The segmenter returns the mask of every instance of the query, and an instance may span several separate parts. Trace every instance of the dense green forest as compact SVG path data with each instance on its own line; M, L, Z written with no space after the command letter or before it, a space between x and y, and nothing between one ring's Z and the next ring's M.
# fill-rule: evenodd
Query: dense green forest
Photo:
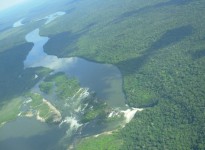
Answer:
M61 23L57 22L45 28L42 28L41 34L50 36L51 40L45 45L46 52L50 54L54 54L60 57L71 56L79 56L95 61L115 64L120 70L123 76L124 86L123 86L127 99L129 105L135 107L142 107L146 109L135 116L135 119L118 133L121 138L124 139L122 149L205 149L205 142L204 127L205 121L204 101L205 95L205 75L204 60L205 52L205 28L205 18L203 14L205 13L205 3L201 0L194 1L190 0L173 0L137 1L130 0L126 1L111 1L107 2L103 1L80 1L76 10L61 19L68 20L65 27L63 25L66 21ZM62 30L55 30L57 33L48 33L48 31L55 28L55 24L61 26ZM64 39L59 43L64 43L56 46L58 39ZM81 12L81 16L72 19L79 12ZM77 25L73 26L76 22Z
M99 137L89 137L84 139L78 144L77 145L76 149L79 150L97 150L95 149L104 150L119 150L123 144L123 140L118 137L118 135L111 133L113 134L109 134L105 135L107 134L102 135L104 134L97 136Z
M141 149L187 149L200 150L205 149L205 50L205 0L112 0L108 1L100 0L78 0L75 2L68 1L61 10L68 13L47 25L40 28L40 34L43 36L48 36L50 39L44 47L46 53L60 57L69 57L76 56L97 62L114 64L118 67L123 77L123 89L125 93L128 105L134 107L144 108L143 112L138 112L132 121L123 128L118 130L113 134L103 135L85 138L76 144L76 149L120 149L124 150ZM36 26L42 24L42 21L26 25L26 29L14 29L0 33L0 70L1 76L0 89L0 95L2 99L10 99L27 91L32 87L50 71L42 68L23 69L23 61L25 57L32 45L27 43L26 45L22 35ZM48 94L52 91L51 84L47 78L46 82L40 86L41 90ZM6 44L10 38L17 42L10 45ZM36 72L41 77L35 80L34 76ZM8 68L16 68L13 75ZM17 34L21 35L19 39L14 39ZM12 61L7 62L8 54ZM19 75L24 77L23 82ZM6 75L11 73L11 77ZM18 46L13 49L12 46ZM11 91L11 85L14 90Z

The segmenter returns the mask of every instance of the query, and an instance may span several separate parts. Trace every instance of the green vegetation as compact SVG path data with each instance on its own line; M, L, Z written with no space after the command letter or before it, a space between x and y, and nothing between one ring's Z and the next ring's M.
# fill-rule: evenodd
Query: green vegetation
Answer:
M34 45L31 43L27 43L25 39L26 34L38 27L43 23L42 21L29 23L28 21L26 25L16 28L12 28L12 24L21 18L25 17L25 13L27 16L28 14L32 16L31 13L27 13L30 11L31 7L27 9L15 10L3 12L0 13L1 19L0 25L6 29L0 30L0 103L3 101L8 101L16 97L18 97L27 92L39 81L46 75L51 71L45 68L37 67L39 68L34 68L24 69L23 62L25 60L28 53ZM35 74L37 74L39 78L35 79ZM33 4L32 10L34 6Z
M107 134L103 134L96 137L92 137L86 138L81 141L77 144L76 150L97 150L95 149L102 150L119 150L121 147L123 143L123 142L119 137L118 138L116 134L106 135Z
M55 74L47 77L39 86L40 90L43 92L47 94L51 94L55 93L57 97L61 100L65 100L58 103L57 104L61 110L66 101L67 102L69 103L70 107L69 109L72 109L74 112L74 109L78 109L78 107L84 108L83 114L81 114L81 112L78 114L81 122L86 123L95 119L96 118L103 121L106 117L106 116L108 109L108 105L96 98L94 93L90 93L89 97L82 98L81 95L86 90L82 88L81 89L77 80L74 78L69 77L63 73L57 73Z
M23 100L19 98L15 98L8 102L4 102L6 103L4 104L0 107L0 127L5 123L6 123L15 119L16 119L16 118L20 112L20 108L22 101Z
M56 93L56 94L60 99L65 100L70 97L74 96L74 94L78 91L80 87L78 81L74 78L68 77L63 73L57 73L55 74L50 76L45 79L39 86L40 90L45 93L48 94L52 92L52 90L52 89L56 89L53 92Z
M44 82L39 85L40 90L46 94L48 94L52 93L53 85L53 83L51 82Z
M35 114L33 115L38 115L47 122L51 121L55 112L53 112L53 111L49 106L48 104L43 101L43 97L41 95L34 93L29 93L26 95L26 99L27 98L32 101L27 104L29 107L30 108L29 111L35 111Z
M31 98L30 107L34 108L37 107L42 104L42 99L43 99L41 95L32 93L29 93L25 96L28 97L30 100Z
M205 144L203 138L203 133L200 131L204 130L203 123L204 125L203 114L199 115L189 110L183 110L188 108L185 106L181 106L169 101L165 100L161 100L157 106L153 108L148 109L137 114L134 120L124 128L123 128L121 132L121 136L124 140L124 144L122 149L134 149L132 148L141 149L157 149L161 150L168 149L204 149ZM188 109L193 109L190 105ZM200 111L200 109L196 110L194 111ZM197 113L202 113L201 111Z
M96 149L96 147L103 149L109 149L108 145L115 146L118 142L123 144L119 147L112 148L127 150L125 149L205 149L205 135L204 131L205 117L204 109L205 89L205 70L204 66L205 62L205 20L205 2L202 0L154 0L150 1L138 0L122 0L114 1L84 0L70 3L63 8L67 7L67 11L74 10L41 28L41 35L48 36L52 39L45 46L45 50L48 54L52 54L62 57L78 56L95 61L114 64L119 68L123 76L123 88L125 92L128 104L134 107L148 107L143 111L138 113L133 120L117 133L117 139L111 135L104 135L97 138L92 137L85 139L77 145L77 149ZM21 29L13 29L4 31L0 35L0 71L1 77L0 88L0 96L1 100L11 99L17 95L25 92L37 83L40 79L34 80L34 73L43 68L36 68L23 70L23 61L25 57L32 45L26 44L24 40L25 30ZM40 85L40 89L45 93L49 94L55 90L57 96L62 99L66 99L78 91L79 87L75 80L70 81L63 75L54 75L47 79ZM97 114L101 114L101 110L95 109L90 112L86 112L86 119L96 118ZM42 77L49 72L43 70ZM20 36L16 40L16 35ZM10 45L10 41L15 42ZM18 78L20 74L23 78ZM34 27L31 25L29 30Z
M0 83L0 100L1 102L7 100L13 99L14 97L18 97L27 92L41 79L50 72L50 70L42 67L34 68L24 69L23 62L25 60L26 56L33 45L30 43L26 43L12 48L0 53L0 76L1 74ZM36 79L34 74L38 74L38 78Z
M108 111L108 107L107 104L106 104L99 100L93 98L92 97L89 101L88 105L89 107L85 109L84 113L81 118L81 122L84 123L94 120L96 118L100 119L102 123L106 117L105 118L106 114L106 111Z
M41 29L41 34L53 38L66 37L60 42L68 43L72 42L72 44L63 45L60 50L51 48L52 45L59 45L53 41L45 46L46 52L50 54L54 54L60 57L78 56L93 60L100 62L115 64L120 70L123 76L124 85L123 86L127 99L129 105L135 107L148 107L145 111L138 113L134 120L121 131L120 135L124 141L122 149L204 149L205 143L205 137L203 132L205 121L204 107L205 89L205 71L204 67L205 61L204 53L205 17L205 2L202 0L192 1L194 0L171 0L137 1L129 0L125 1L121 0L117 1L79 1L77 5L70 5L70 7L75 6L76 10L62 17L57 21ZM51 29L54 32L50 33Z

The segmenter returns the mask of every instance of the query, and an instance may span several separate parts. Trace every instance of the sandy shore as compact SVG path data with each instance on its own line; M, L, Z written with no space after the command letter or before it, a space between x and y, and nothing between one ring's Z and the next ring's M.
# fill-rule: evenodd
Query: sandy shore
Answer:
M62 118L60 111L55 108L48 100L43 99L43 103L44 103L49 106L49 107L52 113L53 112L54 113L53 122L59 122L63 119Z
M42 122L45 122L46 120L44 118L40 117L39 113L40 114L39 110L36 115L36 119Z
M132 120L136 113L136 112L144 110L141 108L130 108L132 109L128 109L124 111L120 111L123 113L124 113L124 117L126 118L125 122L128 123Z
M25 116L28 117L33 117L35 115L30 111L26 113Z
M98 134L94 135L94 137L97 137L103 135L109 135L113 133L113 132L117 130L112 130L114 131L108 131Z

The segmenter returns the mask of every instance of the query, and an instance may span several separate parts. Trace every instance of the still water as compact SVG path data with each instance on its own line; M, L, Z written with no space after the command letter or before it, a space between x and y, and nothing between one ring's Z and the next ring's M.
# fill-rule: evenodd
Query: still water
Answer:
M14 121L8 123L4 126L0 128L0 149L3 150L49 150L56 149L56 150L60 147L59 144L61 138L65 136L65 127L60 128L57 126L52 126L38 121L34 118L26 118L20 117Z
M66 58L59 58L56 56L48 55L44 52L43 47L49 39L48 37L43 37L39 35L39 29L37 29L26 35L26 41L34 43L34 46L28 55L24 63L25 68L34 67L44 67L52 69L55 72L63 72L70 76L76 77L79 81L82 87L86 87L96 92L98 98L106 101L110 106L115 107L125 107L125 99L122 88L122 79L121 74L117 67L109 64L103 64L97 63L80 58L76 57Z
M106 102L110 107L123 109L127 108L125 105L125 99L124 94L122 88L122 79L121 74L117 67L109 64L103 64L97 63L80 58L76 57L66 58L59 58L56 56L51 55L47 55L44 51L43 47L49 39L48 37L44 37L39 35L39 29L36 29L31 32L27 34L25 38L27 42L35 43L24 62L24 68L39 67L44 67L52 69L54 73L59 72L63 72L70 76L76 77L79 81L81 86L89 89L96 92L96 96L100 99ZM0 129L0 149L5 150L45 150L60 149L62 148L60 144L63 138L66 137L69 126L62 126L60 129L58 125L49 125L45 123L40 122L33 118L21 118L21 117L16 120L8 123ZM96 126L95 121L94 121L89 124L85 125L81 132L86 135L95 134L101 132L101 128L106 128L106 124L101 126ZM68 141L64 140L63 144L64 143L70 144L68 139Z

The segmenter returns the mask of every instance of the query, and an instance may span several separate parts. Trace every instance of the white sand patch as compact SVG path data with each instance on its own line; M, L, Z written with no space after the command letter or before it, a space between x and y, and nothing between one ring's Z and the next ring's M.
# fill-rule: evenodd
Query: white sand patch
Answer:
M17 116L19 116L17 117L21 116L22 112L20 112Z
M70 145L69 145L67 150L73 150L74 149L74 145L72 144Z
M34 79L37 79L38 77L37 73L36 75L35 73Z
M108 118L111 118L113 116L114 112L113 110L108 116Z
M132 109L128 109L124 111L120 111L123 113L124 113L124 117L126 118L125 122L128 123L132 120L136 113L136 112L144 110L141 108L130 108Z
M43 103L47 104L49 107L52 113L53 112L54 113L53 122L59 122L63 119L62 118L60 111L55 108L50 102L44 99L43 98Z
M45 122L45 119L39 116L41 115L39 115L40 113L38 110L36 117L36 119L42 122Z
M107 131L93 136L96 137L103 135L110 135L115 131L117 130L112 130L114 131Z
M22 24L23 26L22 21L25 19L23 18L19 20L13 24L13 28L22 26Z
M25 117L29 117L29 118L34 116L34 114L30 111L26 113L25 116Z
M30 97L26 99L23 103L24 105L32 102L32 99Z

